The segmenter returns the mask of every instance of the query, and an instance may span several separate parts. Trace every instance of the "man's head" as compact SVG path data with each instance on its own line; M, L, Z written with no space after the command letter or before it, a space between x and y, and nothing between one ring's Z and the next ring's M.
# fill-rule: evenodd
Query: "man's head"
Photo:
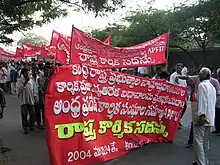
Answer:
M217 71L217 77L220 78L220 68L218 68Z
M27 68L23 68L21 71L21 76L22 74L25 79L29 77L29 70Z
M160 79L168 80L169 78L169 73L165 71L162 71L159 75Z
M37 75L39 71L38 66L36 65L32 67L32 74L33 76L37 76Z
M3 66L3 62L0 62L0 70Z
M211 72L211 75L214 71L214 70L212 66L210 65L205 65L204 67L208 68Z
M51 73L51 67L47 65L45 65L43 69L44 75L46 77L50 77Z
M162 66L157 66L156 69L156 73L159 74L163 71L163 70Z
M175 65L175 69L178 74L181 74L181 72L183 68L183 64L182 63L178 63Z
M207 80L209 80L211 77L211 72L209 68L204 67L200 70L199 75L200 81Z

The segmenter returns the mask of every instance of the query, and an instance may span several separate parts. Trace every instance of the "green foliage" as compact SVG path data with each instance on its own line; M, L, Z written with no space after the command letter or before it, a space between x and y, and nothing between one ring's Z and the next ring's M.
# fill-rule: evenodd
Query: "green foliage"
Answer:
M98 29L92 31L93 35L102 40L110 33L112 33L112 46L129 46L138 44L149 40L169 31L170 33L170 44L171 48L177 48L182 50L187 49L191 47L200 47L204 52L208 44L220 42L220 0L201 0L195 4L192 4L188 6L183 4L179 6L172 8L168 10L157 10L150 8L147 10L142 10L129 13L131 14L123 19L123 23L119 24L113 24L106 28L102 30Z
M8 1L5 0L3 5L0 8L0 17L1 15L0 24L0 43L9 43L13 41L12 39L7 37L8 34L12 34L15 31L26 31L31 29L36 26L40 26L51 21L52 20L58 17L64 16L68 15L66 10L61 8L54 5L51 0L45 1L39 1L28 3L21 4L22 1L14 0L16 1L13 0L13 3L7 0Z
M54 19L59 17L63 17L67 15L67 12L66 8L68 4L68 6L76 7L73 9L82 9L87 11L91 11L96 13L96 15L101 14L107 11L113 12L118 8L123 6L123 0L83 0L81 5L80 3L81 1L77 0L1 0L0 3L0 43L9 43L13 41L13 39L9 38L7 34L11 34L16 31L26 31L31 29L36 26L42 26L42 25L50 22Z
M36 46L47 45L48 43L48 39L47 41L44 37L36 35L37 34L30 33L28 33L18 41L17 45L20 47L22 47L22 43L24 42L28 44L30 44Z

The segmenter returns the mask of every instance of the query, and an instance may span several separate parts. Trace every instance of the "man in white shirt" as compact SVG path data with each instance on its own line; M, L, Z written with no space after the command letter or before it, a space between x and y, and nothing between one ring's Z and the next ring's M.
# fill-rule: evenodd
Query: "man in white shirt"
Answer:
M209 136L211 129L212 126L214 126L215 120L215 115L216 95L216 91L214 87L211 83L210 81L211 75L211 71L207 68L203 67L199 73L199 77L201 82L198 87L197 96L198 107L197 112L195 112L193 120L194 126L194 131L196 150L196 156L197 162L194 162L193 165L208 165L208 159L207 154L209 151Z
M178 62L175 66L175 70L176 70L175 72L171 74L170 79L170 83L175 84L177 84L183 86L187 86L187 84L186 80L180 79L177 78L180 76L182 76L182 72L181 74L183 68L184 68L183 64L179 63ZM187 103L185 103L182 113L182 118L187 108ZM181 122L179 125L179 129L181 129Z
M187 76L188 74L188 70L186 66L184 65L183 64L183 68L181 72L182 76Z
M170 79L170 83L174 84L178 84L183 86L187 86L187 84L186 80L178 79L177 78L177 77L182 76L182 71L184 67L183 64L179 63L178 62L175 66L176 71L175 72L171 74Z

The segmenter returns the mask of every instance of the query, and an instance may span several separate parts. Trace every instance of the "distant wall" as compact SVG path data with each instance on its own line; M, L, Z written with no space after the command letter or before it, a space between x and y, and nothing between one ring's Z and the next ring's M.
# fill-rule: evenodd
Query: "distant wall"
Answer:
M189 52L199 65L205 65L204 55L206 55L207 62L206 64L211 65L215 68L216 68L220 67L220 49L210 49L205 52L199 51L189 51ZM169 71L172 70L173 66L175 66L175 64L179 62L182 63L183 63L189 68L195 67L195 65L191 57L184 52L171 52L169 55L169 60L168 58L169 63L168 67Z

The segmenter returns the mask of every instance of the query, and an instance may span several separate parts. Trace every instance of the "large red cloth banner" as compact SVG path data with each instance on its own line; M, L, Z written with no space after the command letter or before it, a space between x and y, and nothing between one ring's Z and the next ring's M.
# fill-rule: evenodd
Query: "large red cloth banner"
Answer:
M41 55L41 49L43 48L40 47L31 45L26 43L22 43L23 47L24 56L26 57L39 56Z
M166 52L168 40L168 33L160 36L145 43L136 46L124 48L113 47L102 42L85 33L74 27L73 28L72 32L71 53L71 64L83 63L89 66L99 68L124 68L133 67L148 66L160 64L167 62L166 56Z
M47 141L50 157L50 165L85 165L109 160L123 155L132 149L140 147L145 144L155 142L171 141L175 138L180 118L186 99L187 91L185 87L174 85L162 80L156 80L143 78L124 74L117 72L112 72L101 69L92 68L85 65L76 64L72 66L70 65L55 68L55 72L50 81L46 96L46 117Z

